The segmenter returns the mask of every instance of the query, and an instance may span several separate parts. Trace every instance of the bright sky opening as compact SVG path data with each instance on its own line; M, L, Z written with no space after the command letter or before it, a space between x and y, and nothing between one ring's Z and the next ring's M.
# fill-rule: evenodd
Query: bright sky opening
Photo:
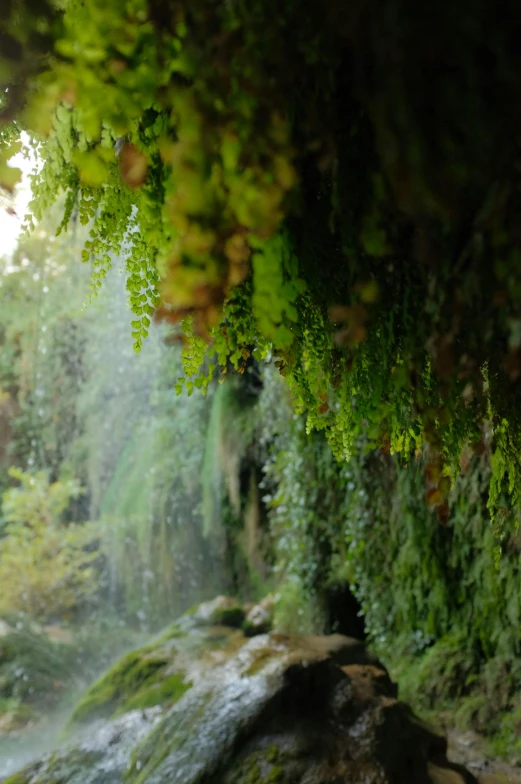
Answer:
M13 198L8 205L0 207L0 257L6 257L11 256L15 249L24 221L24 217L28 211L28 206L31 199L31 188L29 175L34 167L34 155L27 156L27 148L11 159L10 165L22 169L22 179L16 188Z

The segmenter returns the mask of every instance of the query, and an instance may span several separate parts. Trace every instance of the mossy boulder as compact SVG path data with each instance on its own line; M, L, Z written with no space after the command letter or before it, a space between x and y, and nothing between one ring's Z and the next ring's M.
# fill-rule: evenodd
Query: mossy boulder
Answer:
M445 755L446 741L418 722L408 707L396 700L396 689L385 671L358 641L338 636L315 638L271 633L248 640L234 657L206 677L165 714L148 736L134 751L125 784L246 784L290 784L294 782L321 784L360 782L367 784L422 784L444 780L459 784L474 781L465 771L449 764Z
M208 605L181 618L177 624L152 643L127 655L89 690L74 712L73 725L79 733L69 746L30 766L5 784L210 784L402 784L470 784L475 781L465 769L447 762L445 739L419 722L408 707L397 699L397 691L385 669L360 641L339 635L316 637L271 632L250 637L234 626L212 625L201 619L221 617ZM219 612L225 606L219 597Z
M225 651L230 643L230 638L235 636L236 644L231 646L233 650L245 640L239 631L245 619L245 613L241 604L229 597L219 596L214 601L201 604L185 613L177 622L160 634L156 640L141 648L128 653L90 687L75 708L70 721L71 729L99 718L113 718L136 708L148 708L158 705L173 705L191 686L193 677L199 677L199 670L204 666L205 658L213 651Z
M225 596L218 596L214 600L203 603L185 613L181 620L190 624L203 627L207 626L235 628L240 629L249 637L269 632L273 625L273 599L270 595L258 603L244 605L233 598Z

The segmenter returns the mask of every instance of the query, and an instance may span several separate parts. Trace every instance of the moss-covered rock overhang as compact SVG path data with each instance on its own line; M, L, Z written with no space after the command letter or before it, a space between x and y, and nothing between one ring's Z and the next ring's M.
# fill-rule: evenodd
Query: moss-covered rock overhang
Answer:
M308 410L309 426L325 430L337 457L346 459L357 445L403 453L405 460L427 443L426 493L443 523L447 518L451 481L464 447L492 452L490 507L498 528L519 506L521 432L518 420L521 384L521 240L519 236L519 146L520 22L515 1L505 3L500 14L492 0L461 0L422 7L409 0L340 2L311 0L304 11L296 0L210 5L204 0L157 5L139 0L130 8L116 1L69 5L58 15L49 3L41 7L42 33L35 37L30 1L11 4L2 21L2 72L10 89L4 93L1 181L11 187L6 161L21 126L40 139L44 165L34 184L36 218L62 188L67 194L64 229L73 212L92 227L83 258L93 261L93 289L100 288L114 253L126 255L133 338L139 351L154 312L175 324L184 317L186 387L207 386L209 374L198 375L209 347L217 362L205 368L226 370L229 360L241 373L252 355L261 359L273 352L300 408Z

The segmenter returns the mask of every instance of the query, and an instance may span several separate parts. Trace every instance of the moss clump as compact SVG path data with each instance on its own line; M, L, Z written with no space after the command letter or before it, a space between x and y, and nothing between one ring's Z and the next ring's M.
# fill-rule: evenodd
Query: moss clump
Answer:
M141 690L129 699L118 709L117 713L121 713L138 708L148 708L160 704L177 702L192 685L190 682L185 682L183 677L180 673L176 673L167 677L161 681Z
M177 710L164 714L162 718L142 740L134 746L128 767L124 777L124 784L147 784L151 777L158 781L163 780L164 776L158 772L164 760L180 753L188 747L197 756L199 749L198 740L201 736L201 728L211 707L215 692L211 688L201 693L190 695L191 703L181 711L181 705ZM219 734L212 738L205 732L206 742L219 744ZM182 714L182 721L178 720Z
M32 778L32 772L25 770L23 770L16 773L9 777L5 780L5 784L29 784Z
M38 784L68 784L72 781L84 781L86 774L88 782L94 780L85 773L93 771L102 758L103 753L74 748L63 753L55 752L48 758L36 763L31 763L21 770L9 777L4 784L30 784L30 782L38 782Z
M219 596L212 601L193 606L183 613L182 618L189 619L199 626L227 626L233 628L241 628L245 620L246 616L245 610L239 602L232 598L227 596Z
M170 660L165 656L150 653L150 646L147 648L132 652L123 657L120 661L91 687L77 705L71 718L71 725L85 723L96 718L114 716L135 708L146 708L163 702L178 700L191 684L184 682L181 674L174 674L164 677L164 671Z
M226 626L233 628L241 628L245 620L245 613L243 607L238 604L234 606L218 608L212 613L211 620L212 624Z
M242 626L242 630L246 637L253 637L262 634L268 633L272 629L272 624L270 620L266 620L265 622L261 623L255 623L249 620L245 620Z
M277 762L279 758L280 754L279 747L277 744L271 744L267 749L266 760L271 763Z
M283 768L280 763L280 750L278 744L272 744L259 750L254 751L245 758L236 771L231 773L225 780L225 784L283 784L286 780Z
M181 617L184 618L190 618L195 617L200 607L200 604L194 604L184 611Z
M73 748L64 753L59 751L52 754L39 771L37 781L42 780L42 784L67 784L78 776L83 775L84 771L90 771L99 763L104 753L97 751L86 750L79 748Z
M183 631L181 627L176 623L171 626L165 631L163 632L154 644L154 647L169 642L170 640L181 639L185 638L188 636L186 631ZM151 648L152 650L152 646L147 646Z

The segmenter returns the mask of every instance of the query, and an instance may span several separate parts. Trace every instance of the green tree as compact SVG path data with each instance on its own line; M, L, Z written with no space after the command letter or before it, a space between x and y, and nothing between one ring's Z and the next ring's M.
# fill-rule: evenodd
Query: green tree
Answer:
M8 467L14 464L29 470L50 470L52 479L57 479L70 454L72 445L81 430L75 405L84 377L83 353L88 319L80 314L87 295L88 273L79 262L82 238L73 232L63 239L55 238L56 223L54 210L31 236L22 238L12 258L1 260L0 301L0 385L4 393L3 414L4 437L1 481L5 482Z
M69 618L80 609L97 589L97 577L93 562L99 558L98 543L100 532L99 527L92 524L65 524L63 515L71 500L82 491L74 481L50 483L44 472L31 475L12 468L11 476L20 482L20 486L4 492L2 502L3 516L2 537L0 541L0 578L3 587L0 602L0 613L5 614L21 611L40 621Z

